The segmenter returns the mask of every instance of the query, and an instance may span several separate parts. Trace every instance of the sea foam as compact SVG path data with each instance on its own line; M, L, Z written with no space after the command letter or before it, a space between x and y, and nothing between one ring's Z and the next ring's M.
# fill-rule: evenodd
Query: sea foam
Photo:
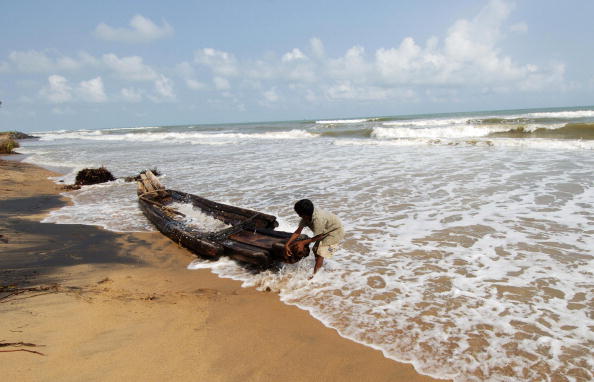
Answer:
M22 143L35 159L67 164L72 160L110 167L125 175L157 165L164 174L161 180L167 187L197 194L216 201L265 212L279 217L280 229L291 233L299 223L291 204L304 196L343 219L347 234L338 254L310 281L313 259L255 274L226 257L214 262L196 261L190 268L207 268L222 276L241 280L245 286L277 291L282 301L301 307L343 336L382 351L386 357L412 363L420 373L462 381L495 381L592 380L594 368L592 346L594 285L592 280L594 265L594 201L592 141L521 138L466 137L456 132L484 128L492 132L490 124L456 123L428 136L396 137L379 130L384 136L358 139L344 138L241 139L242 144L197 145L189 141L155 145L150 141L71 140L67 139ZM112 230L154 230L138 209L135 184L116 181L68 193L74 204L51 212L47 221L101 225ZM313 124L279 125L257 126L246 130L257 135L308 131ZM194 133L220 135L242 133L236 125L214 132L192 129ZM364 123L375 129L401 129L372 121ZM401 126L416 131L430 127ZM511 113L493 116L511 118ZM469 119L479 119L483 116L463 116Z

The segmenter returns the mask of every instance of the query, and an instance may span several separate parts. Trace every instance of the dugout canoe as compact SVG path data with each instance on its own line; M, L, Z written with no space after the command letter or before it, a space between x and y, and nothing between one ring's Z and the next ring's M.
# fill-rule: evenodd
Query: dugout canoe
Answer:
M199 196L175 190L167 189L161 184L151 171L146 171L142 175L137 188L139 206L147 218L159 231L172 240L203 258L216 259L222 256L227 256L244 263L267 267L275 263L282 262L294 263L309 254L309 248L302 254L287 259L284 255L284 245L291 235L289 232L277 231L278 223L275 216L256 211L215 202ZM209 232L199 226L187 224L184 214L171 207L175 202L193 205L191 206L231 227L213 232Z

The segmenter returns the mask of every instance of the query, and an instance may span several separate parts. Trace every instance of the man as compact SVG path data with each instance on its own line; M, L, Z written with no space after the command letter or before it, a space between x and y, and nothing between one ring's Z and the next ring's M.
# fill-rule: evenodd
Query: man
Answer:
M323 264L325 258L331 258L336 250L338 249L338 245L344 237L344 229L342 224L338 217L331 213L319 208L315 207L310 199L303 199L294 204L294 208L296 213L300 216L301 220L297 229L291 236L285 245L285 251L288 257L293 256L293 250L300 250L300 248L293 248L293 243L301 234L303 228L308 227L316 237L312 238L315 243L313 249L315 257L315 265L312 278ZM302 242L309 244L310 240Z

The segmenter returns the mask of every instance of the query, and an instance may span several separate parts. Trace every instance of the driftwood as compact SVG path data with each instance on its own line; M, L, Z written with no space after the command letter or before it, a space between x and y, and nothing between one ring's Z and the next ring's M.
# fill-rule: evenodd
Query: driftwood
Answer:
M156 190L152 183L144 173L143 173L141 174L140 175L141 179L141 183L144 188L145 192L143 193L154 193Z
M36 297L36 296L59 292L59 285L52 285L50 286L45 286L25 288L20 288L13 286L0 286L0 293L7 293L7 295L0 297L0 303L3 303L27 298ZM37 294L21 298L15 299L9 299L9 298L26 292L42 292Z
M26 349L20 348L25 346L28 347L32 347L45 346L43 345L39 345L31 343L20 342L8 343L4 342L0 342L0 347L17 347L20 349L0 350L0 352L18 352L20 351L32 353L44 356L45 354L42 353L37 351Z
M153 171L147 171L144 173L149 182L151 183L155 190L164 190L165 188L160 182L157 178L152 172Z
M147 170L145 170L143 171L137 175L124 177L125 182L141 181L141 174L145 173ZM155 176L159 176L161 175L160 171L156 168L152 169L147 171L149 171L155 175Z

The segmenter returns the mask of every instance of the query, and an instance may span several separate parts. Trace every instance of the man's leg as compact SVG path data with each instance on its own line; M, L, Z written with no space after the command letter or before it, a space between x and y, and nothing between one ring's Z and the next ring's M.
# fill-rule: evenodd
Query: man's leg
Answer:
M318 270L320 269L323 264L325 258L316 254L315 257L315 265L313 273L315 275Z

